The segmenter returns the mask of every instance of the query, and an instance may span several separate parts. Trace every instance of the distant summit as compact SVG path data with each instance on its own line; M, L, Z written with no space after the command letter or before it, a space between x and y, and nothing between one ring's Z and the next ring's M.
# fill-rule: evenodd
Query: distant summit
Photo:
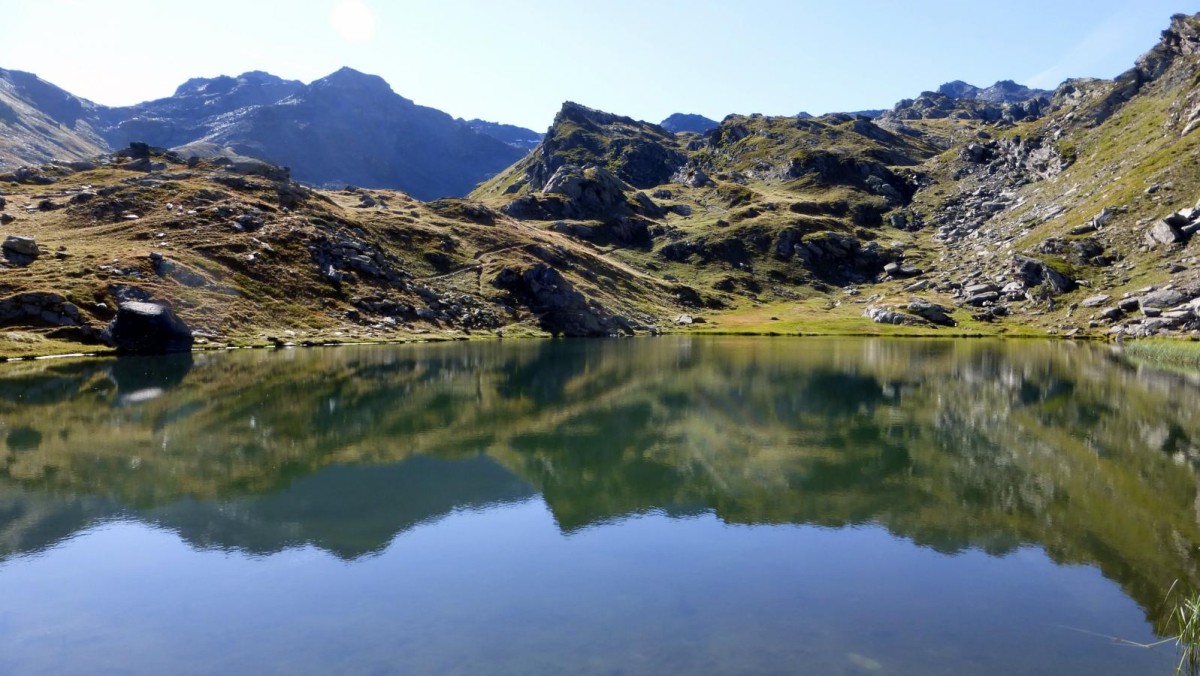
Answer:
M541 142L543 135L533 130L513 125L499 123L476 119L465 121L467 126L478 133L491 137L526 152L533 149Z
M1054 92L1027 87L1010 80L1000 81L986 88L982 88L957 80L943 84L935 91L922 92L916 99L902 99L891 109L873 117L886 126L896 127L906 120L927 119L975 119L990 122L1002 121L1008 123L1037 119L1049 111L1051 98Z
M476 131L442 111L419 105L395 93L383 78L345 67L308 85L284 89L286 97L268 104L248 106L200 120L191 140L228 147L238 154L263 159L289 167L295 179L316 185L335 186L350 184L365 187L398 188L421 200L464 195L477 184L514 163L525 151ZM182 145L177 138L163 146Z
M718 122L698 114L694 114L674 113L660 123L661 127L673 133L684 132L690 132L703 133L719 126Z
M983 89L962 81L958 80L941 85L936 92L955 99L972 100L995 104L1021 103L1037 97L1048 97L1052 95L1052 91L1031 88L1017 83L1011 80L1003 80Z

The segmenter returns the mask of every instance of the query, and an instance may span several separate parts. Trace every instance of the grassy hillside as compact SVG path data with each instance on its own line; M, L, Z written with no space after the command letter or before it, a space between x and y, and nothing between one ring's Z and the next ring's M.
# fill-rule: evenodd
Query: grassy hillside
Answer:
M43 253L31 261L7 255L0 297L1 355L11 356L75 349L48 341L94 342L119 301L144 297L171 303L208 345L289 341L356 341L492 335L622 335L668 331L942 335L1188 336L1200 329L1200 279L1190 233L1200 229L1200 165L1196 158L1200 105L1200 19L1178 15L1157 45L1117 80L1068 80L1050 98L994 104L936 94L902 102L877 120L840 114L812 117L730 116L705 134L669 132L658 126L567 102L537 149L463 199L424 203L390 191L314 191L293 183L277 168L229 155L189 164L170 154L117 153L85 172L54 165L11 176L3 188L8 233L35 238ZM55 294L52 313L3 311L48 299L28 294ZM63 301L80 309L79 321L64 320Z

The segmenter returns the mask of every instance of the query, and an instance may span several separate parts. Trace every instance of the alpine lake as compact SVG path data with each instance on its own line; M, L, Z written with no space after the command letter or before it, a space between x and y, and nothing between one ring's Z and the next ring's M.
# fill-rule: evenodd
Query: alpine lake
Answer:
M170 357L25 361L0 366L0 674L1172 674L1179 654L1169 637L1170 591L1200 587L1200 378L1139 366L1105 346L1069 342L708 337L510 341L192 353Z

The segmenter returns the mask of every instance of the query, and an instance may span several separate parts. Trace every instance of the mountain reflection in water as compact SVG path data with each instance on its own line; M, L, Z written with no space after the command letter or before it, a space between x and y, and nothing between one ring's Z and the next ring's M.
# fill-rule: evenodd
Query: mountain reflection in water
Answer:
M0 367L0 560L38 552L106 520L131 519L169 529L194 546L265 554L312 544L348 561L382 551L399 533L457 512L542 498L564 534L638 514L715 515L727 524L875 525L944 554L976 549L997 555L1036 545L1057 562L1095 565L1140 604L1152 621L1162 622L1164 593L1175 580L1199 584L1195 464L1200 457L1200 389L1183 377L1137 370L1102 349L1066 343L672 338L651 340L518 342L207 353L160 359L23 362Z

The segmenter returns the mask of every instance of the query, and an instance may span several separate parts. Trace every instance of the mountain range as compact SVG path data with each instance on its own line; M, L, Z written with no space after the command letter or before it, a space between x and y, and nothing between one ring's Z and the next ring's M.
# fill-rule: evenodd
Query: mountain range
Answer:
M0 147L0 168L56 160L82 160L136 141L201 157L223 149L289 167L294 178L316 186L356 185L402 189L421 199L464 195L478 183L518 160L541 136L534 131L477 120L463 121L395 94L383 79L345 68L307 85L259 71L247 72L235 77L195 78L180 85L172 96L125 107L103 107L59 89L29 73L0 70L0 109L5 128Z
M985 89L954 81L877 114L730 115L703 131L680 131L567 101L545 134L455 118L402 99L379 78L345 69L307 85L260 73L186 82L173 97L122 109L98 107L24 73L2 72L0 153L41 161L0 174L0 218L6 226L0 324L13 330L0 349L12 356L56 349L51 341L96 342L118 304L132 299L169 303L208 345L377 340L487 333L586 336L672 331L961 335L1171 336L1200 331L1200 264L1190 240L1199 227L1200 16L1175 15L1157 43L1116 79L1070 79L1050 93L1003 81ZM663 124L712 123L680 115Z

